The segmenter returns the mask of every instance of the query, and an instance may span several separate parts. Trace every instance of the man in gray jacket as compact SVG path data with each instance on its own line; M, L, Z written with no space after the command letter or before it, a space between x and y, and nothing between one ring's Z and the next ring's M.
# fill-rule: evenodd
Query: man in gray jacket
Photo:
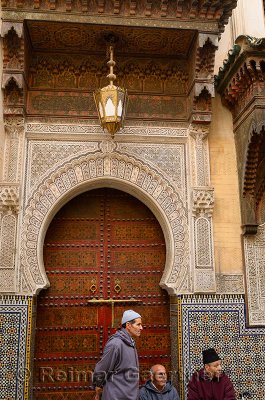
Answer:
M167 374L164 366L158 364L151 367L150 373L150 378L140 389L140 400L179 400L179 396L175 388L170 381L167 381Z
M140 336L142 329L142 320L140 314L132 310L128 310L123 313L122 321L122 328L109 338L104 349L101 360L96 364L93 376L93 382L96 392L94 400L99 400L102 393L102 400L138 400L139 392L139 365L137 352L134 339Z

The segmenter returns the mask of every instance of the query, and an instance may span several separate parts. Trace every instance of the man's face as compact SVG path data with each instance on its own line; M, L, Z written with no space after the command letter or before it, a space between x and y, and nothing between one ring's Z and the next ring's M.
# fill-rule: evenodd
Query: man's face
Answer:
M139 316L139 318L136 318L133 323L128 322L126 325L126 328L131 337L135 339L135 338L139 337L143 328L142 324L142 320Z
M164 366L160 365L155 365L152 369L151 379L154 384L157 388L163 388L167 381L167 374Z
M219 378L222 372L221 363L221 361L219 360L205 365L205 369L208 375L212 378L214 377Z

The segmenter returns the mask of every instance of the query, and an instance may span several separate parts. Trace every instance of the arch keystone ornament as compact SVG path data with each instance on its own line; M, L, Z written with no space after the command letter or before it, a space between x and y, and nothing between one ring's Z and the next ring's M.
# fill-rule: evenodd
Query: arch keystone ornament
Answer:
M98 152L91 156L81 156L65 163L54 172L45 177L26 204L22 222L21 264L20 291L25 287L31 287L32 293L38 293L41 289L50 286L46 275L42 256L44 238L50 222L58 210L72 198L83 192L100 187L110 187L125 191L134 196L147 205L158 219L164 233L166 245L166 260L164 273L159 284L171 294L190 293L191 287L189 265L189 248L187 211L179 194L163 175L152 169L135 158L113 152L107 153Z

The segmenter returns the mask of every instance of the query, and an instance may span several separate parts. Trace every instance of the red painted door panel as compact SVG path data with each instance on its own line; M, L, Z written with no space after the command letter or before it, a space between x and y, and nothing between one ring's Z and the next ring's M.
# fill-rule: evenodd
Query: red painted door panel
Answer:
M44 263L51 285L49 289L43 291L38 295L34 368L34 399L39 400L91 400L94 394L91 388L91 378L94 366L101 354L108 336L119 327L122 313L126 309L132 308L140 313L143 318L144 329L137 344L141 369L141 380L145 380L151 365L161 363L170 368L169 298L166 292L158 286L165 265L165 244L161 228L151 211L137 199L121 191L105 188L91 191L78 196L65 205L57 214L50 225L44 242Z

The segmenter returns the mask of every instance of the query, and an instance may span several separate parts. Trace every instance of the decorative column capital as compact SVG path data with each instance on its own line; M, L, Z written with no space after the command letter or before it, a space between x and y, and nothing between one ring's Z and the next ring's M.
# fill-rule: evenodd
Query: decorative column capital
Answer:
M23 117L18 115L17 116L11 115L13 116L5 116L4 123L6 133L13 136L18 136L24 132L25 128L24 119Z
M11 212L17 214L19 210L19 190L18 185L0 185L0 213L9 212Z
M195 217L204 216L208 218L212 216L214 204L214 189L210 187L196 187L198 188L193 188L192 195L192 201L193 209L192 207L193 216Z
M189 132L190 136L196 140L196 142L200 142L206 139L209 133L209 125L199 124L191 124L189 127Z

